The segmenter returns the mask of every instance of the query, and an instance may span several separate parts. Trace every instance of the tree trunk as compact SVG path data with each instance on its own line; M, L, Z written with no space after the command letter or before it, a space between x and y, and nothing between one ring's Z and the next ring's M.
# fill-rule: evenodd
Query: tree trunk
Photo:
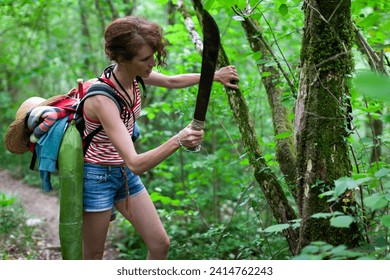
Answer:
M89 11L88 10L85 6L85 2L84 4L83 1L79 0L80 12L82 30L83 38L85 38L86 39L82 41L82 51L86 54L93 54L94 52L92 46L90 32L88 26L88 20L87 15ZM85 77L88 69L90 68L90 64L92 67L93 65L94 73L98 73L98 68L96 63L94 59L92 63L89 55L85 55L83 71L84 71L84 73L80 73L81 77Z
M175 7L176 7L172 2L171 0L167 3L167 20L166 24L169 25L174 25L175 23Z
M356 204L352 197L344 200L340 198L337 202L329 203L326 198L319 198L320 194L334 187L334 180L344 176L349 176L352 170L349 155L349 147L346 139L348 135L349 107L349 88L347 78L353 67L351 48L354 37L354 32L351 23L350 0L334 1L307 0L304 5L305 23L301 54L301 70L299 92L295 114L295 132L297 152L298 190L299 209L302 220L298 250L312 241L321 240L335 245L342 244L352 247L356 246L361 237L357 224L353 223L347 228L338 228L331 226L328 219L315 219L310 216L317 213L340 211L353 216Z
M113 21L114 19L119 18L119 13L115 6L115 5L112 0L108 0L107 3L110 9L112 16Z
M105 34L104 33L106 27L106 24L104 14L101 6L99 0L95 0L95 7L97 11L98 17L100 23L101 29L101 34Z

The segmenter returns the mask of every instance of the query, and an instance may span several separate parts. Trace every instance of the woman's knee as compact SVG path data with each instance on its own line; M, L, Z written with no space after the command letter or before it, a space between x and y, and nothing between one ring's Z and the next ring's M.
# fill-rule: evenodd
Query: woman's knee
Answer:
M163 235L165 236L160 237L150 244L149 243L148 249L150 253L161 255L167 255L170 247L170 239L167 235Z

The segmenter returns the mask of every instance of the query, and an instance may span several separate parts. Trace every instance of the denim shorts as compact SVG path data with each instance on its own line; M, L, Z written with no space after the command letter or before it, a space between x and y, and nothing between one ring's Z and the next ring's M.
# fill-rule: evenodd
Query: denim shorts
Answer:
M126 199L126 177L123 170L126 170L127 174L129 192L129 196L133 197L141 193L145 188L139 176L133 174L127 166L126 167L103 165L89 163L85 163L84 168L83 204L84 211L89 212L98 212L113 209L114 203Z

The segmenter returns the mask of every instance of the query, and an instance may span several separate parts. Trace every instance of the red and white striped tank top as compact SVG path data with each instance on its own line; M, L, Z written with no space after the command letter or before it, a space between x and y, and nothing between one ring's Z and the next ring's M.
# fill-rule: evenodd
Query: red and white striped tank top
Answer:
M125 162L120 155L114 147L108 137L103 128L103 129L94 136L86 153L84 159L85 162L93 163L98 164L121 164ZM128 131L130 137L132 136L134 124L135 121L139 116L141 111L141 103L140 90L136 81L134 81L133 86L135 90L135 101L132 109L127 108L125 105L122 111L121 117ZM90 119L84 114L85 126L84 137L102 125L99 122ZM135 120L133 119L135 116Z

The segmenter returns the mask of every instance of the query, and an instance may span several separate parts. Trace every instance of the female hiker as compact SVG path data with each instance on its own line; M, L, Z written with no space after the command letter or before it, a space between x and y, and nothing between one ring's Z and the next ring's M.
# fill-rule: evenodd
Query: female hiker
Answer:
M132 16L113 20L105 30L105 52L109 59L115 63L104 70L102 76L111 81L126 104L123 113L119 114L118 107L107 96L97 95L86 99L84 106L85 127L84 136L102 124L103 128L93 139L85 155L83 201L84 212L83 217L83 259L102 259L104 251L104 247L113 207L117 209L125 218L131 222L144 241L148 249L147 259L167 259L170 240L160 220L150 197L138 175L156 166L176 151L181 147L190 148L195 147L201 143L203 138L203 131L192 130L190 126L185 127L161 145L144 153L137 153L131 140L134 124L141 111L141 103L140 92L136 80L136 76L143 78L146 84L170 88L176 88L190 86L199 82L200 74L185 74L173 76L168 76L153 72L153 67L165 64L166 53L164 40L161 27L156 24L139 17ZM231 65L216 72L214 80L222 83L233 88L237 88L236 84L230 84L232 80L238 80L237 72Z

